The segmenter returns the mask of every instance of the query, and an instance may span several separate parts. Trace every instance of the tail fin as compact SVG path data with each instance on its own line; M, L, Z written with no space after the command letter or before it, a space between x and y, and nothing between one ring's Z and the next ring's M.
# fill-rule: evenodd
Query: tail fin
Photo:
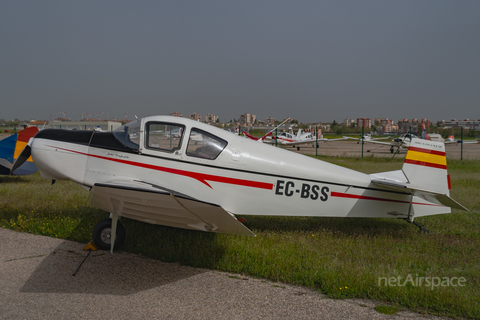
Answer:
M297 140L300 140L302 129L299 129L297 133L297 137L296 135Z
M410 184L421 187L425 189L442 193L449 194L449 177L447 173L447 165L445 147L444 143L418 139L413 138L411 142L402 169Z
M426 130L425 123L422 123L422 128L423 128L422 132L421 139L426 139Z
M431 207L423 205L414 207L415 216L419 216L450 212L446 207L450 207L469 211L466 208L454 200L449 196L450 180L447 170L447 165L445 147L444 143L413 138L411 142L401 171L397 171L381 173L371 175L371 179L372 183L388 188L410 193L414 196L432 203L435 205Z

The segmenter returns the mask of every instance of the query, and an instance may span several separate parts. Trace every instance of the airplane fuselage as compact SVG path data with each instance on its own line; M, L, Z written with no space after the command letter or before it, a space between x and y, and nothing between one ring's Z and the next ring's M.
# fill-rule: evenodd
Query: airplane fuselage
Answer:
M139 124L138 149L123 145L117 141L112 133L87 131L43 130L35 138L31 146L33 159L43 177L56 180L65 179L90 188L97 184L123 180L135 181L172 190L190 197L221 206L229 213L245 215L366 217L407 217L410 209L411 194L382 189L372 184L369 175L302 155L253 141L205 124L175 117L157 116L142 119ZM167 151L147 142L154 133L147 134L149 126L166 124L184 127L181 138L168 136L168 143L179 146ZM205 132L227 143L214 159L200 157L189 151L192 146L201 143L197 134L190 134L194 130ZM416 197L413 205L428 207L428 202ZM196 137L189 141L189 136ZM157 145L167 142L163 140Z

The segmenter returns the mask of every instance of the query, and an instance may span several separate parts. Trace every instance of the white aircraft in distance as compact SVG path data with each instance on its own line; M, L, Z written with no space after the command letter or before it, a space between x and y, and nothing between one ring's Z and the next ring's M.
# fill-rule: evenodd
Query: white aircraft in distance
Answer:
M297 150L300 150L300 145L312 144L314 147L316 142L328 142L332 141L345 140L345 137L341 138L333 139L329 139L321 137L320 136L317 140L314 133L306 132L302 133L302 129L299 129L296 135L291 132L283 132L277 135L278 136L268 137L264 141L265 143L274 144L277 142L279 144L285 146L297 147Z
M424 123L422 123L422 125L423 129L421 138L424 139L433 141L442 142L445 144L460 143L462 143L462 140L455 140L454 135L450 135L445 139L439 134L432 133L428 134L426 132L426 128ZM480 141L475 140L471 140L469 141L463 141L463 144L473 144L480 143Z
M111 218L99 222L93 229L93 239L100 248L113 251L114 245L120 245L125 238L125 231L118 219L124 217L149 223L200 231L255 236L235 215L300 216L402 218L421 227L413 218L451 212L451 207L468 210L449 196L449 184L444 144L413 138L401 170L371 174L366 174L279 148L259 143L206 124L184 118L165 116L151 116L131 122L112 132L78 131L55 129L45 129L32 138L15 163L13 170L31 155L43 179L70 180L88 189L91 204L111 214ZM182 133L181 138L173 139L158 130L177 127ZM196 144L189 137L200 134L203 140Z
M393 139L392 142L388 142L380 141L376 139L366 139L368 138L363 139L364 142L386 145L390 146L390 152L392 153L396 150L394 149L400 150L400 147L405 148L409 148L412 139L417 139L419 138L415 135L409 133L405 133L401 135L400 136L400 137ZM350 139L354 139L359 140L359 142L363 140L361 139L349 137L345 137L343 138Z
M388 137L372 138L372 134L365 133L361 138L357 138L344 136L344 139L350 139L357 140L357 143L359 143L363 140L364 141L373 141L389 139Z

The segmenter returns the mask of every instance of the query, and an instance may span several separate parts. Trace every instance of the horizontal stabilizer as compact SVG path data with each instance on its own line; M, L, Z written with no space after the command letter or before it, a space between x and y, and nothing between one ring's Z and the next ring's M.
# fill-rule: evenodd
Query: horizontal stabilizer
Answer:
M438 192L417 187L407 183L384 179L372 179L371 182L379 186L398 191L406 192L422 198L428 201L433 203L467 211L469 210L447 195L443 193Z

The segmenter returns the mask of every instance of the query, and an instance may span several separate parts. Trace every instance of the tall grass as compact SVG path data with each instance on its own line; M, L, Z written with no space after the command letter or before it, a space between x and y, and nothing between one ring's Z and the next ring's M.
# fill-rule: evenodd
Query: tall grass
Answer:
M416 227L401 220L389 219L280 217L246 216L246 225L257 234L256 238L221 234L213 234L146 224L133 220L121 219L127 231L127 240L123 249L167 262L179 262L186 265L227 271L312 287L334 298L372 298L420 312L442 315L471 318L480 318L480 187L480 166L478 161L448 161L452 185L451 196L468 208L470 212L455 211L450 214L415 219L431 230L429 234L420 233ZM12 229L82 242L90 241L93 226L109 214L87 205L88 192L73 183L59 181L54 185L35 174L27 177L0 177L0 226ZM321 159L367 173L401 169L401 159L320 157ZM434 288L407 283L404 287L379 285L379 277L414 277L465 277L465 287L440 286Z

